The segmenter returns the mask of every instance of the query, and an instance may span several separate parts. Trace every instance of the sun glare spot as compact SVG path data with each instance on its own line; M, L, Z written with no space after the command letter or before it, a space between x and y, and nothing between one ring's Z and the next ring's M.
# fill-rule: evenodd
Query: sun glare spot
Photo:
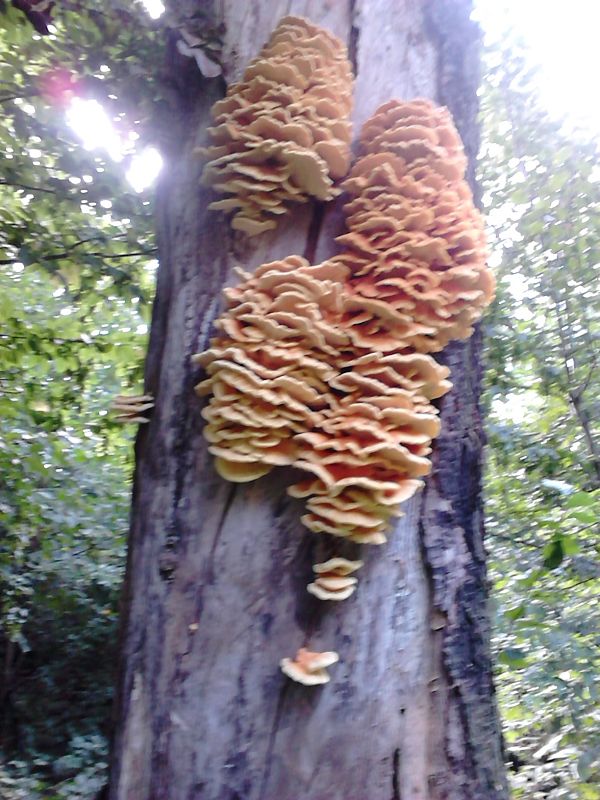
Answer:
M145 9L149 15L153 19L157 19L163 14L165 10L165 6L161 0L142 0L142 4L144 5Z
M84 147L89 150L103 147L114 161L122 161L124 154L124 143L113 126L109 117L104 108L95 100L85 100L75 97L66 113L68 122L75 132L83 142Z
M163 166L163 160L158 150L153 147L147 147L139 153L133 156L130 166L126 174L127 179L136 192L141 192L148 187L155 181Z

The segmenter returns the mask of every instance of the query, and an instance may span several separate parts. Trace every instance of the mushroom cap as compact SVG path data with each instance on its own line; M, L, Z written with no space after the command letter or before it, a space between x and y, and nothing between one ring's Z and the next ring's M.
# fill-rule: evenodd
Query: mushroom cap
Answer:
M307 585L307 591L316 597L321 600L326 600L341 601L350 597L356 589L357 580L349 578L338 578L337 581L344 581L343 585L330 586L325 583L325 580L318 580Z
M296 681L305 685L317 685L329 682L330 678L326 670L326 668L336 663L339 659L338 653L331 651L326 651L321 653L310 651L304 648L300 648L297 653L295 659L283 658L280 662L280 666L282 670L287 676Z
M312 568L314 572L319 574L326 573L334 573L341 576L349 575L362 567L364 562L360 560L353 561L340 557L334 557L324 562L314 564Z
M154 407L154 402L140 403L126 403L113 401L111 408L112 411L124 411L128 413L141 413Z
M272 466L254 462L245 463L228 461L223 458L215 458L215 468L219 475L226 480L237 483L244 482L249 482L258 479L271 471Z
M149 422L148 418L144 416L144 412L148 411L154 407L154 398L151 394L129 396L125 395L119 395L114 398L110 405L110 411L113 415L112 417L113 421L122 424L145 424Z
M307 672L299 667L295 662L288 658L283 658L280 662L280 666L283 673L288 677L297 682L307 686L311 686L324 684L330 682L330 676L324 669L311 672Z
M152 402L153 404L154 399L153 395L149 394L143 395L136 395L132 396L122 395L117 395L113 401L113 405L128 405L130 404L137 405L141 403L145 403Z
M297 652L295 660L304 669L310 672L326 668L333 665L339 661L339 655L334 651L315 652L301 647Z

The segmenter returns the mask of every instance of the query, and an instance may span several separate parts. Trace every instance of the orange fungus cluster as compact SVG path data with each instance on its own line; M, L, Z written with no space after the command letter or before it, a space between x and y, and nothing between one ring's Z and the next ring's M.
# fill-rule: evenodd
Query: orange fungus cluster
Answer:
M241 273L242 283L225 291L227 308L216 324L220 332L206 352L194 357L208 374L197 390L212 397L203 411L206 437L220 475L232 481L250 481L281 465L292 465L308 473L306 479L288 489L291 495L306 499L305 525L312 531L340 536L359 543L380 544L386 541L386 531L400 504L412 496L430 469L431 440L439 433L438 411L432 402L450 389L449 372L428 354L441 349L450 339L465 338L493 295L493 279L485 264L484 228L464 178L465 156L448 112L423 99L407 103L395 101L383 105L364 126L361 141L363 151L344 186L352 198L346 206L348 233L338 238L344 249L334 258L315 267L296 255L259 267L252 275ZM356 583L345 575L327 575L316 580L310 591L317 595L352 589Z
M380 107L364 126L361 135L362 157L358 159L343 187L352 198L345 208L348 232L337 239L345 248L338 260L352 270L348 288L353 300L348 305L346 323L354 328L355 339L361 344L386 353L405 347L422 353L440 351L450 340L468 338L473 325L494 296L494 277L486 265L486 247L483 223L465 178L466 160L461 142L448 110L425 100L402 102L393 100Z
M212 111L215 126L209 129L213 144L201 152L209 159L204 169L203 181L227 196L210 204L211 209L233 212L232 227L251 236L276 227L278 216L285 213L291 203L305 202L312 197L326 201L340 192L334 186L334 181L344 177L350 165L351 126L349 117L352 106L352 74L345 45L333 35L302 18L287 16L282 19L266 45L245 71L241 81L230 86L225 97L214 104Z

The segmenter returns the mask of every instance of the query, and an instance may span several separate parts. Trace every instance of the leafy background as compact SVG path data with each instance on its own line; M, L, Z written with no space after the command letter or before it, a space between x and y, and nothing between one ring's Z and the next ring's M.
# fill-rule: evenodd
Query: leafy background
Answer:
M118 591L123 572L132 461L132 430L117 425L106 412L115 393L140 391L155 265L151 191L135 192L124 177L135 147L160 142L160 125L170 92L160 72L161 27L134 4L115 0L101 4L63 0L50 36L39 37L20 12L0 2L0 148L5 154L0 182L0 419L0 626L0 749L0 798L94 798L104 785L115 656ZM488 413L487 522L498 689L514 797L598 800L600 780L598 529L600 498L598 345L600 306L596 258L600 242L598 147L588 133L574 132L549 116L537 95L528 52L513 34L485 52L485 76L481 91L483 135L480 174L499 289L497 301L487 317L487 368L484 400ZM117 162L100 149L86 150L65 120L71 98L100 100L125 140L132 130L138 138Z

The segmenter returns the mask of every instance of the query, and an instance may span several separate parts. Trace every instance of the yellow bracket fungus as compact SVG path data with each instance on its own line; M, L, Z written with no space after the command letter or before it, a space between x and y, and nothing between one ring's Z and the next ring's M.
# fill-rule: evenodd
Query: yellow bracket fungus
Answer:
M212 111L215 124L209 131L213 144L200 152L209 160L203 172L202 180L226 197L209 204L211 209L233 212L232 227L252 236L276 227L278 217L286 212L290 204L306 202L310 198L328 200L340 193L333 182L346 176L350 163L352 88L353 78L345 45L333 35L300 17L287 16L282 19L268 42L246 70L241 81L230 86L225 97L214 104Z

